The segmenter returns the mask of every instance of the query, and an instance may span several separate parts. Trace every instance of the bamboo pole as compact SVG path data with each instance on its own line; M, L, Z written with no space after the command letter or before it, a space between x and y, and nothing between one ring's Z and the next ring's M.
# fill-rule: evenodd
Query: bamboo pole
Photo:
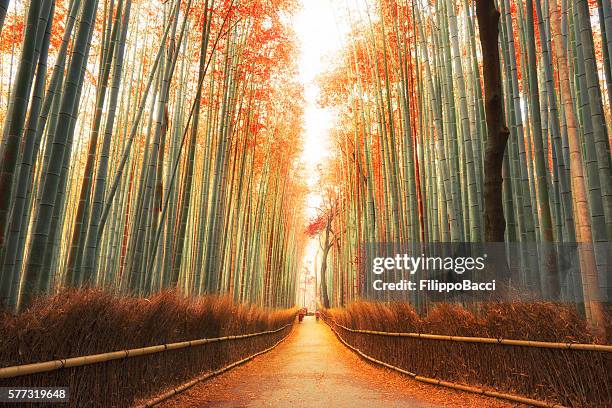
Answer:
M289 333L280 340L270 347L231 364L222 368L200 376L176 388L173 388L157 397L146 402L142 407L153 407L186 390L201 382L221 374L235 367L243 364L251 360L260 355L267 353L275 348L288 337Z
M215 338L208 338L137 348L97 354L49 361L37 363L0 368L0 378L11 378L40 373L53 371L65 368L77 367L140 356L159 353L171 350L175 350L195 347L216 342L228 341L248 338L277 333L292 325L292 323L283 326L277 329L241 335L233 335Z
M496 344L502 345L541 348L571 350L593 351L604 352L612 352L612 345L587 344L581 343L548 342L540 341L518 340L498 338L458 336L441 335L410 332L387 332L370 330L356 329L349 328L338 323L332 318L335 325L351 333L356 333L394 337L403 337L424 339L431 340L447 341L471 343Z
M328 323L325 314L323 319L330 327L330 328L342 343L350 349L366 359L380 365L409 376L418 381L431 384L482 395L531 405L536 407L553 408L566 408L563 405L541 401L515 395L488 390L481 388L445 381L437 379L421 376L409 371L400 368L374 358L364 353L356 347L354 347L341 337L337 331Z

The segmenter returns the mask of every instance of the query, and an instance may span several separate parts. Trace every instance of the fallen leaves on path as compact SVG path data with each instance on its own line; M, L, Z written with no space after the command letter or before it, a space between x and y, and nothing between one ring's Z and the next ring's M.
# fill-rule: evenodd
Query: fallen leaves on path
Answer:
M190 407L329 407L414 407L476 407L499 408L520 406L495 399L421 383L388 369L375 366L365 361L343 346L323 322L316 323L313 319L306 319L302 324L298 324L289 337L274 350L207 382L201 383L162 405L167 408Z

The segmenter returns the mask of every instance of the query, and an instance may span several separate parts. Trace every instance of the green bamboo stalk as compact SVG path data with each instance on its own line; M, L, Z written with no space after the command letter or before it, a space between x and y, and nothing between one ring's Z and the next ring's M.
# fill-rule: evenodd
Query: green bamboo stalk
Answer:
M97 9L97 0L86 0L83 5L80 23L65 83L53 147L49 160L49 166L46 174L41 201L39 206L32 239L30 243L29 253L24 276L24 284L18 305L19 309L28 304L37 290L36 284L39 280L46 281L47 277L41 274L43 267L40 254L44 254L48 245L47 239L51 231L51 216L60 182L60 168L67 153L66 145L73 139L71 125L78 111L77 97L82 88L83 82L81 78L90 48L90 36Z

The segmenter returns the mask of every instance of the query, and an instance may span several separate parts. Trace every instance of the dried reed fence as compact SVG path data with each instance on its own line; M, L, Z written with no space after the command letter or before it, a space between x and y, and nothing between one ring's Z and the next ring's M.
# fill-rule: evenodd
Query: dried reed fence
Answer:
M96 290L65 291L53 297L38 300L26 311L16 316L4 313L0 319L0 366L5 367L105 353L111 351L141 348L207 338L219 338L271 331L264 335L236 338L229 341L204 342L199 346L182 348L130 358L123 358L95 364L12 378L0 379L0 386L66 386L70 388L70 406L127 406L172 387L180 386L203 372L212 372L266 349L277 343L289 333L295 314L292 310L269 312L254 307L236 306L226 299L211 296L190 301L170 292L157 295L149 299L118 297Z
M524 396L535 400L575 407L609 407L612 402L612 354L607 347L595 347L591 349L550 346L533 346L522 342L518 344L471 340L462 341L456 337L507 339L554 343L593 343L597 339L590 334L585 323L571 307L546 303L497 303L481 306L479 313L473 313L457 305L445 304L438 305L422 318L407 304L358 302L345 309L332 309L327 311L327 320L349 346L378 361L398 368L409 374L448 382L468 385L472 392L479 389ZM438 336L390 335L371 332L434 334ZM610 328L608 324L608 334L605 342L609 344ZM456 336L452 341L446 336Z

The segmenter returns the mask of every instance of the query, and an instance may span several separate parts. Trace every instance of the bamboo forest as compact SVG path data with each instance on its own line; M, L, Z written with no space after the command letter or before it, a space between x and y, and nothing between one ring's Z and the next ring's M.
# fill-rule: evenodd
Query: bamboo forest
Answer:
M0 0L0 368L0 386L70 386L70 406L152 406L179 393L179 386L204 371L216 374L275 347L290 347L305 330L353 351L377 364L447 387L481 395L454 406L503 406L501 399L541 406L606 406L611 400L609 360L612 337L612 2L603 0ZM461 245L487 245L494 294L464 296L485 286L461 287L462 298L449 295L454 285L483 275L453 274L442 297L425 282L396 296L401 286L380 286L401 275L401 267L371 259L370 249L384 246L399 258L410 246L423 258L437 245L447 244L456 258ZM30 375L27 366L55 359L93 355L160 345L171 351L177 342L198 339L219 342L194 358L193 351L170 352L131 359L122 378L102 378L94 366L80 368L88 380L76 380L63 359L58 372ZM410 335L470 337L475 349L459 343L452 352ZM498 356L483 339L518 341ZM269 406L321 406L299 397ZM66 337L82 345L43 346L49 339ZM526 352L521 340L555 344ZM327 325L309 326L309 314L315 311ZM557 381L543 374L572 372L572 378ZM448 361L443 368L423 358L429 354ZM372 261L394 273L372 272ZM197 385L193 402L209 392ZM424 278L415 268L404 279ZM153 403L146 400L172 389ZM113 397L104 390L122 387ZM154 374L151 365L171 375ZM384 338L398 333L408 339ZM575 342L585 351L569 350Z

